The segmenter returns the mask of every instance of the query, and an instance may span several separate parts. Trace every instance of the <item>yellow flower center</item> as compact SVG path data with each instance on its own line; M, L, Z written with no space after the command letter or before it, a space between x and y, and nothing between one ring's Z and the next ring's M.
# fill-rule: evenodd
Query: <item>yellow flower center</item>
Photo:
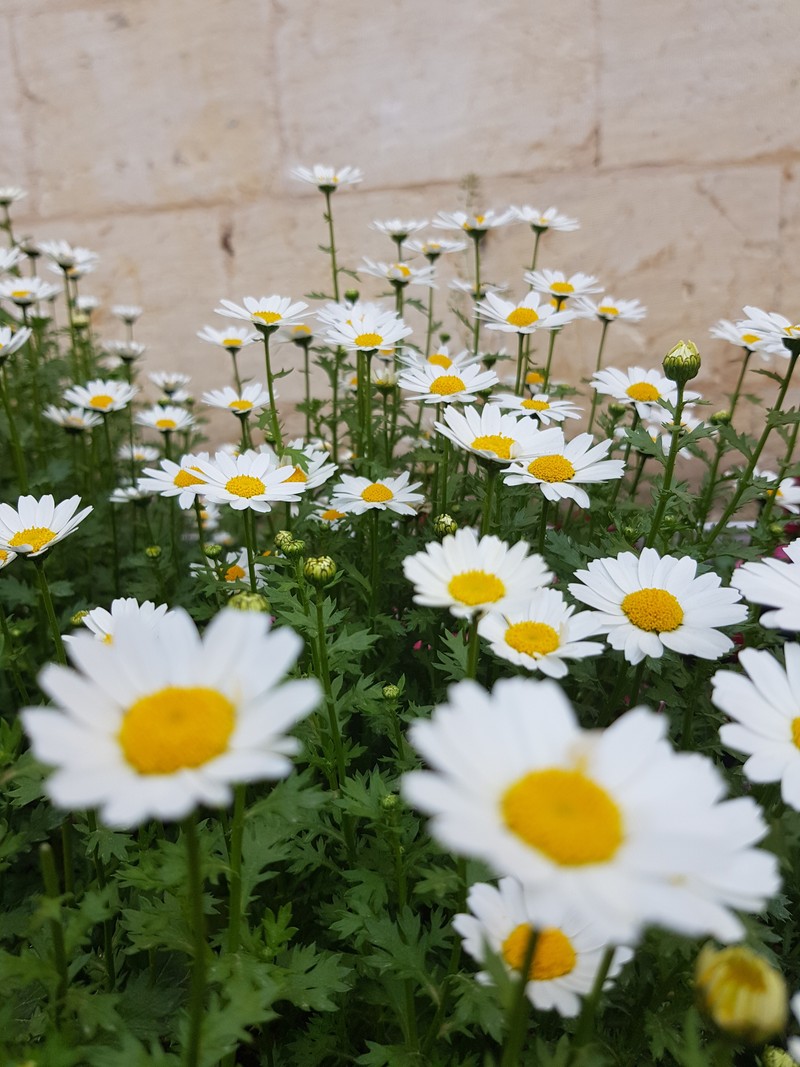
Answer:
M560 295L565 295L567 296L575 291L574 286L570 283L566 281L555 281L550 287L551 292Z
M265 492L266 488L265 483L258 478L248 475L238 475L228 480L224 488L233 495L246 498L251 498Z
M176 421L168 418L156 420L155 425L158 430L169 432L175 430L177 425Z
M114 402L114 398L107 394L98 394L90 398L89 403L92 408L103 410L108 409Z
M658 389L650 383L644 382L631 384L626 390L626 394L635 401L642 402L652 402L660 399L660 394Z
M506 595L506 589L504 584L497 576L478 569L463 572L454 576L448 584L448 593L456 600L469 606L487 603L494 603Z
M528 386L534 386L543 384L544 380L544 376L540 372L534 371L528 371L525 377L525 381Z
M252 317L260 320L269 325L275 324L280 321L282 317L280 313L273 311L257 311L253 313Z
M24 299L30 296L31 294L29 290L15 290L10 293L12 299Z
M455 375L441 375L433 380L430 385L430 392L436 395L451 395L464 390L466 386L463 380L459 377Z
M551 768L528 773L509 788L501 799L502 816L507 827L528 845L542 853L557 865L572 867L606 862L612 859L624 840L623 820L618 806L605 790L580 771Z
M183 488L197 484L205 484L204 480L197 477L184 470L180 470L175 476L173 480L175 487Z
M576 471L572 463L562 455L554 454L536 458L528 466L528 472L541 481L552 483L571 480L574 476Z
M355 343L358 347L367 348L379 348L384 342L383 336L374 332L359 334L355 339Z
M506 318L507 323L516 327L527 327L538 321L539 317L536 311L531 308L523 307L517 307Z
M504 635L505 642L514 650L533 657L546 655L558 649L561 641L556 630L547 624L531 621L523 621L509 626Z
M239 338L231 337L223 338L222 345L227 348L237 348L241 347L243 342Z
M171 774L182 769L199 767L225 752L235 724L235 710L233 704L217 690L201 687L176 687L170 686L138 700L126 711L119 734L119 739L126 761L142 774Z
M577 959L577 955L569 939L561 930L554 928L544 928L538 932L535 949L527 980L538 981L549 981L573 972ZM502 955L509 967L518 972L522 970L531 935L531 924L524 923L517 926L502 943Z
M527 410L542 411L547 410L551 407L548 401L528 399L529 400L523 400L521 406Z
M56 537L56 532L48 528L42 527L34 527L25 529L14 534L8 543L11 548L15 548L28 545L32 547L33 552L38 552L46 545Z
M9 553L5 549L0 549L0 562L5 562L8 558Z
M287 479L286 478L287 483L306 483L308 479L306 474L302 468L298 465L295 465L293 474Z
M792 739L796 747L800 748L800 716L794 718L791 723Z
M345 513L333 508L329 508L322 512L320 518L325 521L332 522L341 519L345 517Z
M511 448L515 443L513 439L504 435L498 434L493 435L485 435L477 437L473 440L471 448L478 450L492 452L502 459L510 459L510 452Z
M292 332L298 335L305 336L310 336L312 332L310 327L304 324L300 324L292 328L294 329Z
M409 267L403 264L393 264L391 269L392 269L398 273L404 278L409 278L411 275L411 271Z
M749 333L741 334L741 339L745 344L750 345L755 343L761 340L760 336L753 334Z
M442 353L434 353L428 357L427 362L433 365L441 366L446 369L452 366L453 361L449 357Z
M599 314L613 317L619 315L619 309L613 306L607 305L602 305L598 307L598 312Z
M245 570L237 564L233 564L225 571L224 580L227 582L233 582L244 578L246 574Z
M622 600L621 607L633 625L648 632L670 632L676 630L683 622L684 612L675 596L664 589L648 587L629 594Z
M253 408L253 404L251 401L243 399L236 399L229 404L229 408L230 408L236 411L248 411Z
M393 499L393 493L386 485L379 483L373 483L363 489L361 496L364 501L369 502L384 502Z

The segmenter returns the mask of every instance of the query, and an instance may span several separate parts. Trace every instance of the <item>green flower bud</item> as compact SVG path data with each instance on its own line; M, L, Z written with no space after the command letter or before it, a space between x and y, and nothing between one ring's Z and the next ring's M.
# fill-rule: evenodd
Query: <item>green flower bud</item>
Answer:
M281 547L284 554L289 558L295 559L301 557L305 554L306 544L304 540L298 539L293 539L284 543Z
M327 556L322 556L318 557L310 557L306 559L303 572L307 580L318 586L324 586L333 579L337 571L337 565L331 557Z
M715 426L729 425L731 421L731 413L728 409L723 409L714 413L709 418L709 422Z
M447 344L451 338L450 334L446 332L440 332L439 335L440 343L443 345Z
M770 535L776 538L782 537L785 532L783 525L780 523L776 522L774 523L770 523L768 527L768 531Z
M77 329L85 330L90 325L90 320L88 315L81 313L73 313L73 326Z
M626 413L628 409L627 405L615 401L609 404L609 414L616 419L622 418Z
M87 610L79 610L72 615L70 621L73 626L78 626L82 621L89 613Z
M158 545L152 545L145 548L144 550L146 557L152 560L158 560L162 553L162 548Z
M276 547L282 551L284 550L286 544L290 543L294 539L291 531L285 530L280 530L275 534L274 541Z
M683 384L697 376L701 363L700 355L696 345L691 341L680 341L668 352L663 361L663 368L665 376L678 384Z
M360 295L358 289L350 288L344 291L344 298L347 303L351 304L355 304L358 300Z
M389 683L388 685L384 686L382 691L384 698L388 701L393 701L398 699L400 695L400 690L398 686Z
M203 546L203 554L209 559L215 559L219 558L224 548L218 544L209 543Z
M444 513L436 516L433 521L433 528L435 535L441 539L448 535L454 534L458 528L458 525L451 515Z
M400 802L400 797L396 794L388 794L381 799L381 807L386 811L391 811L396 809Z
M227 606L239 611L268 613L270 610L270 604L266 596L259 593L240 591L231 596L227 602Z
M768 1046L763 1051L761 1055L761 1059L763 1067L798 1067L796 1061L791 1057L787 1051L772 1046Z

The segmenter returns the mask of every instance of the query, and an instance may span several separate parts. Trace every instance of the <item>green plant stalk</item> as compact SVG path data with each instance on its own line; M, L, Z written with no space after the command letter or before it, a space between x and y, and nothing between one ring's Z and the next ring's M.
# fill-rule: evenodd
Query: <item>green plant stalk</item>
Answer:
M231 356L235 386L238 394L241 396L242 384L238 368L237 357L240 349L231 347L227 349L227 350Z
M519 1067L520 1057L527 1032L529 1011L526 990L540 932L535 928L531 929L519 978L516 984L508 1013L507 1033L500 1067Z
M751 481L752 475L772 429L769 418L772 413L781 410L789 387L790 382L799 353L791 353L786 375L782 381L775 403L768 414L764 429L756 444L749 461L741 477L737 488L719 520L710 532L707 539L701 544L707 552L719 534L735 511L742 496Z
M670 447L659 498L645 544L646 547L653 547L671 494L671 488L676 459L679 449L679 440L682 428L681 419L684 403L684 383L677 383L677 395L671 433Z
M328 713L331 737L333 742L337 771L337 783L341 790L346 776L344 753L341 736L332 689L325 628L324 622L323 603L324 594L322 588L317 587L315 597L316 604L317 634L317 658L321 673L326 706Z
M119 547L116 512L113 504L110 509L110 522L112 538L114 585L116 595L120 596L120 580ZM110 482L113 486L115 479L115 466L108 419L108 415L103 413L102 418L109 470L111 477Z
M426 338L425 349L425 358L427 359L430 355L434 321L433 313L434 305L434 288L430 287L428 291L429 295L428 301L427 312Z
M481 298L481 276L480 245L483 234L477 234L473 231L471 235L474 245L474 274L475 280L474 285L475 299L477 303ZM475 318L473 330L473 356L477 356L479 351L481 318L475 313Z
M542 493L542 502L539 525L537 547L540 554L544 552L545 541L547 529L547 523L549 508L549 501Z
M379 545L378 538L380 509L372 507L370 518L370 598L369 603L370 627L374 632L377 610L378 569L379 559Z
M530 268L530 271L535 271L538 257L540 241L544 231L543 229L532 226L535 236L533 252Z
M395 291L395 310L398 317L402 317L404 304L404 286L397 282L393 282L392 284Z
M64 929L59 905L59 916L49 921L53 943L54 962L58 976L55 1011L57 1020L61 1013L68 988L68 976ZM42 844L39 849L40 868L46 896L57 901L59 896L59 889L55 863L52 849L49 844Z
M230 828L229 853L230 872L229 877L229 915L227 949L231 953L236 953L239 949L243 912L242 889L242 848L244 827L246 792L246 784L240 783L235 786L233 815Z
M303 353L303 370L305 390L305 438L306 444L310 440L311 434L311 423L310 406L311 402L310 381L309 344L305 343L301 346Z
M639 454L633 480L630 487L629 494L630 499L633 500L635 496L644 468L647 458L647 454L643 452ZM623 481L620 477L619 482Z
M69 276L67 269L62 268L64 283L64 293L69 325L71 344L71 359L73 371L73 378L76 383L80 382L83 375L73 311L73 300L70 288Z
M440 484L440 505L439 509L440 513L446 513L448 504L448 493L449 463L451 447L450 437L443 435L443 443Z
M30 557L35 567L42 601L55 648L56 658L59 664L66 665L67 659L62 638L49 588L44 570L44 555L38 555Z
M271 364L270 345L270 334L275 331L271 328L260 329L264 345L265 365L270 405L270 417L273 445L277 454L281 455L283 451L283 444L275 398L273 375Z
M712 506L717 473L725 447L725 443L720 435L716 445L713 460L709 470L708 479L698 511L698 522L701 533L704 524L707 520L709 511ZM737 382L729 402L729 412L731 423L738 403L745 373L752 351L753 350L744 348L744 357Z
M531 335L526 335L520 332L518 336L517 370L515 384L515 394L521 395L527 362L525 350L526 339Z
M601 370L603 352L610 320L603 318L603 322L599 346L596 361L595 374ZM591 434L599 398L599 393L595 388L590 411L590 415L586 432Z
M486 465L486 477L480 531L480 535L483 536L490 533L492 504L499 472L499 468L495 463L488 461Z
M326 204L324 218L328 225L329 239L329 251L331 259L331 263L333 290L334 300L338 303L340 300L338 276L338 271L333 218L331 203L331 190L323 190Z
M3 362L0 375L0 397L8 424L12 455L20 490L22 495L27 494L29 485L26 465L9 397L7 372L5 363Z
M37 451L40 455L43 449L42 438L41 413L42 406L40 397L39 382L39 365L37 344L38 336L32 332L26 345L29 356L29 363L31 375L31 379L33 406L33 424ZM23 324L26 328L30 326L28 308L22 307Z
M547 393L549 385L552 361L556 336L560 332L560 328L556 328L551 330L544 376L544 380L541 387L543 393Z
M570 1060L570 1065L574 1062L577 1052L593 1038L597 1009L604 985L613 960L614 952L614 947L609 947L605 951L590 993L585 1000L579 1017Z
M257 593L257 576L255 568L256 542L253 516L252 509L246 508L242 511L244 527L245 539L245 543L247 551L249 576L251 588L251 592Z
M103 921L104 959L106 971L106 987L108 992L113 992L116 984L116 975L113 951L114 919L108 918ZM98 885L102 891L107 885L107 878L105 865L98 852L94 849L93 859ZM91 833L97 833L97 824L94 812L89 811L87 815L88 828Z
M775 491L768 495L761 517L761 524L766 528L775 502L780 484L784 479L787 471L792 462L800 428L800 422L796 422L793 426L784 458L779 468L777 475Z
M477 670L479 647L479 641L478 626L480 619L477 613L473 616L470 625L470 629L468 641L466 679L475 680L477 676Z
M190 925L193 941L193 962L189 1000L189 1029L184 1058L184 1067L199 1067L202 1046L201 1041L207 978L205 917L203 903L203 883L200 850L196 825L196 817L193 813L182 824L186 844L188 881L188 898Z

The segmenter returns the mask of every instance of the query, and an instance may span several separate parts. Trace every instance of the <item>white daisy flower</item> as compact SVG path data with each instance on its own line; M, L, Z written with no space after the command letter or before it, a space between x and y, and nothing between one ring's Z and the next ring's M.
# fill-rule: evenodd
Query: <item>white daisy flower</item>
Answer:
M464 950L480 964L486 963L487 950L501 958L510 976L519 977L532 931L537 926L537 941L525 991L532 1005L540 1011L555 1010L564 1017L575 1017L580 1011L582 997L590 993L609 944L579 912L565 910L557 922L544 926L527 901L524 886L514 878L508 877L500 879L497 887L484 883L474 884L470 890L466 901L471 913L455 915L452 926L462 938ZM613 979L632 956L632 951L623 948L616 950L607 978ZM484 970L475 975L478 982L485 985L493 984L490 975Z
M474 282L458 278L453 278L449 282L447 287L457 292L466 293L476 300L481 300L491 293L499 293L506 292L509 288L508 284L504 283L497 283L481 282L480 286L476 289Z
M715 338L724 340L731 344L751 351L755 350L755 344L766 339L766 333L762 331L741 330L738 324L729 320L721 319L709 329L710 335Z
M800 322L794 322L777 312L766 312L754 306L745 306L743 310L746 318L736 324L744 332L763 333L763 339L754 343L754 348L775 355L789 357L789 347L800 344Z
M607 323L618 321L639 322L647 316L647 308L637 300L619 300L608 293L594 301L585 296L577 296L571 306L574 312L578 315L588 317L595 317L601 321Z
M58 286L52 285L37 277L14 277L0 282L0 297L9 300L18 307L26 308L36 302L50 299L59 294L60 290Z
M154 447L146 445L123 443L119 448L117 454L120 459L127 462L144 463L144 462L151 463L158 461L160 454L159 450Z
M447 608L458 618L471 618L489 611L503 613L514 610L524 604L536 590L550 582L553 577L540 554L528 555L530 546L522 541L510 546L493 535L479 537L471 528L463 528L444 538L441 543L431 542L424 550L403 560L404 576L415 585L414 602L426 606Z
M428 220L405 220L398 218L393 218L385 221L375 220L370 223L370 228L394 239L403 241L413 233L418 232L428 226Z
M82 636L69 643L69 655L76 669L50 665L40 673L40 685L56 706L52 709L30 708L22 712L23 724L30 738L35 758L55 769L44 787L56 807L71 810L100 807L100 820L110 827L131 828L151 818L170 820L183 819L199 805L222 806L231 802L233 784L285 777L291 770L290 756L296 754L300 744L285 733L314 708L320 698L319 684L310 679L280 683L301 652L302 640L288 628L270 632L266 615L223 610L201 636L187 613L180 608L162 619L157 631L137 616L120 619L111 645Z
M205 480L197 464L199 457L190 454L182 457L180 465L166 458L161 459L160 468L145 468L137 482L137 488L148 493L156 493L165 497L177 496L180 508L185 510L193 506L196 496L204 491ZM207 459L207 454L201 454Z
M448 345L441 345L432 351L427 357L415 349L408 347L398 355L400 363L411 368L418 368L423 367L427 364L445 370L453 367L457 374L459 368L471 365L480 361L480 356L463 349L457 353L451 353Z
M0 206L7 207L12 203L24 198L29 194L22 187L12 186L0 186Z
M512 414L502 414L498 406L486 404L479 410L473 405L466 406L462 414L449 405L443 413L444 423L435 422L434 426L437 431L451 440L460 448L467 450L485 459L505 464L520 456L527 455L535 446L535 440L538 433L535 423L527 419L521 419Z
M227 552L222 563L220 578L226 583L244 582L249 584L249 560L247 548ZM267 585L267 575L272 566L268 564L255 561L254 566L257 588L262 589ZM198 577L208 573L208 565L200 563L194 563L189 565L192 577Z
M81 623L90 630L95 639L108 644L112 643L116 628L122 618L136 617L156 630L167 614L171 614L166 604L157 606L151 601L139 602L133 597L113 599L109 610L97 606L82 617ZM64 641L73 641L76 635L64 636Z
M128 485L115 488L109 496L109 501L116 504L130 504L128 503L141 504L149 500L153 494L153 490L142 487L138 485Z
M191 380L190 376L180 372L172 371L158 371L148 373L149 380L166 395L171 398L177 393L190 384Z
M85 314L89 315L101 306L101 302L98 297L88 294L81 294L77 297L76 304L77 310Z
M0 326L0 366L4 363L7 358L22 347L30 337L32 332L30 328L26 327L19 328L14 332L10 326Z
M611 647L624 652L627 661L637 665L645 656L662 657L664 648L705 659L716 659L730 651L734 643L715 628L742 622L748 613L736 590L722 587L720 579L714 572L697 576L697 561L689 557L660 556L653 548L644 548L638 558L633 553L625 552L616 557L595 560L574 574L581 582L568 585L572 596L591 607L598 624L598 632L605 633Z
M519 304L504 300L492 293L488 293L484 301L478 304L475 309L479 317L487 321L487 329L526 335L540 329L556 329L574 320L575 316L571 311L557 311L549 304L541 304L540 294L532 290Z
M124 363L131 363L143 356L147 349L147 345L131 340L115 340L103 342L102 348L113 356L117 356Z
M0 549L0 570L7 566L17 558L17 553L7 549Z
M546 500L572 499L580 508L590 507L590 497L579 485L621 478L625 472L623 460L610 460L606 458L613 442L609 440L594 444L592 434L580 434L567 443L561 428L549 428L537 432L526 452L524 460L512 464L503 475L505 482L510 485L538 484Z
M365 257L362 264L357 269L358 273L365 274L383 279L395 285L405 286L411 284L416 284L436 288L434 277L434 268L430 266L415 268L404 262L387 263L380 261L374 261Z
M800 811L800 644L788 643L784 646L785 668L767 651L747 648L739 653L738 660L747 676L731 671L717 671L712 679L712 703L735 721L720 727L720 738L725 746L749 756L743 767L744 775L754 783L781 782L782 801Z
M272 330L297 324L308 309L309 305L301 301L293 303L290 297L282 297L278 294L258 299L250 296L244 297L244 307L225 299L221 300L222 307L215 309L215 313L230 318L241 319L254 323L259 330Z
M376 301L358 301L353 303L343 302L344 303L329 302L316 312L317 319L326 325L338 327L344 324L351 324L359 323L365 319L372 320L382 318L392 319L395 315L394 309Z
M111 310L112 314L121 320L125 325L132 325L136 322L143 312L143 308L135 305L112 305Z
M490 695L473 681L463 681L449 690L450 703L435 710L430 721L417 720L410 729L410 741L433 770L405 774L401 792L410 803L433 817L431 832L448 850L482 859L500 874L513 873L524 885L538 914L563 906L592 916L600 934L613 942L632 943L650 922L689 936L709 934L724 942L741 939L745 929L732 909L759 913L780 885L776 856L752 847L769 829L752 797L724 801L725 783L711 762L698 754L675 753L665 738L669 719L641 707L625 713L606 730L582 730L564 693L555 682L514 679L499 682Z
M161 405L156 404L151 408L138 412L133 419L138 424L165 434L190 430L195 424L194 418L189 412L175 404L167 404Z
M470 214L460 211L450 213L439 211L433 221L433 226L440 229L451 230L462 230L473 236L481 236L489 230L502 226L513 220L512 211L496 212L492 210L488 210L483 213L477 214Z
M97 426L102 423L102 417L98 414L80 407L60 408L49 404L42 413L45 418L63 428L69 433L82 433Z
M537 292L548 294L560 300L589 293L602 292L602 287L596 283L598 278L579 272L567 277L564 272L545 269L536 271L527 271L524 275L524 279Z
M312 513L312 517L323 525L335 529L339 527L348 517L347 513L339 509L333 505L332 501L321 501Z
M640 424L641 428L650 436L654 443L658 442L665 456L669 454L672 442L672 426L674 425L673 414L657 405L653 405L647 419ZM690 433L701 425L701 421L684 408L680 424L683 431ZM689 448L679 448L678 455L684 458L695 458ZM626 438L629 427L622 426L615 429L615 436Z
M329 480L338 471L338 465L331 462L329 453L323 449L317 448L312 444L305 446L302 439L295 439L288 442L287 447L295 452L301 452L300 460L294 464L294 472L287 482L295 482L303 485L306 491L315 489ZM290 454L282 457L279 465L292 464L293 460ZM273 452L270 446L264 445L261 450Z
M94 270L98 260L98 254L86 248L79 246L73 246L63 240L39 242L40 252L52 260L56 273L60 271L65 273L72 277L79 277Z
M206 325L202 330L197 332L196 336L203 341L223 348L229 352L237 353L241 348L260 340L259 333L244 328L230 327L220 330Z
M359 314L353 313L346 320L342 318L330 327L326 335L326 340L333 345L340 346L352 351L373 351L392 348L405 337L412 333L412 329L392 311L380 311L366 310Z
M63 397L65 401L76 406L105 414L114 411L123 410L139 392L138 388L127 383L113 379L94 379L83 385L75 385L64 390Z
M46 495L38 499L33 496L21 496L18 500L16 509L7 503L0 503L0 548L33 557L39 556L73 532L86 516L92 512L92 506L76 511L82 499L76 495L56 505L52 495Z
M626 373L615 368L606 368L594 373L591 383L598 393L611 396L615 400L634 406L640 418L645 419L651 417L654 405L667 401L674 405L677 400L677 385L657 370L647 370L641 367L635 366L628 368ZM686 399L692 399L692 395L686 395Z
M292 169L291 176L308 184L315 185L320 191L331 193L342 187L358 184L363 181L363 173L358 167L348 166L338 169L327 165L315 164L310 168L299 166Z
M211 390L202 394L201 398L204 403L217 408L230 411L234 414L241 417L248 417L257 408L263 408L269 405L270 401L269 394L259 382L250 382L238 390L231 387L225 387L220 390Z
M598 655L604 651L604 644L582 639L598 634L597 622L588 611L574 614L574 608L566 603L561 592L551 588L543 588L536 591L524 606L512 612L487 614L479 622L478 633L490 643L493 652L499 657L532 671L539 670L550 677L561 678L567 674L568 666L564 661Z
M413 252L424 255L432 263L442 255L464 251L468 246L466 242L443 239L431 238L426 240L414 239L407 242L407 248Z
M415 515L416 507L424 501L424 495L414 492L422 482L409 483L411 477L407 471L396 477L385 477L375 481L365 477L354 477L342 474L340 482L332 488L331 504L334 509L350 514L359 515L369 510L389 510L401 515Z
M576 230L580 228L578 220L562 214L554 207L549 207L544 212L529 206L517 207L513 206L509 209L513 214L515 220L528 223L535 232L544 232L549 229L567 232Z
M777 486L771 485L765 489L765 496L774 498L776 504L791 514L800 514L800 486L793 477L783 478ZM777 480L777 474L767 471L755 472L752 474L774 484Z
M478 365L463 365L456 370L426 363L416 367L409 367L398 376L398 384L402 390L415 394L412 399L429 404L450 404L456 402L473 403L479 393L492 388L498 381L497 376L493 370L482 371Z
M0 273L4 273L9 272L15 269L22 257L22 252L21 248L15 246L7 249L0 249Z
M247 508L264 513L272 510L272 505L277 502L296 502L305 488L305 484L291 480L295 472L293 465L277 467L274 454L250 450L234 456L218 450L212 461L195 456L194 465L198 467L199 476L205 479L206 484L203 492L207 499L216 503L227 504L235 510L243 510Z
M730 581L749 602L767 606L773 609L762 614L759 621L763 627L799 631L800 627L800 539L796 539L782 549L788 561L765 557L759 562L747 562L735 570Z
M300 347L306 347L312 343L314 335L312 327L304 322L295 325L290 329L287 335L281 337L281 340L290 342Z
M581 417L581 409L570 401L552 399L549 394L535 393L528 398L521 397L510 393L502 393L491 396L490 402L503 409L527 414L543 425L547 425L551 422L563 422L566 418L577 419Z

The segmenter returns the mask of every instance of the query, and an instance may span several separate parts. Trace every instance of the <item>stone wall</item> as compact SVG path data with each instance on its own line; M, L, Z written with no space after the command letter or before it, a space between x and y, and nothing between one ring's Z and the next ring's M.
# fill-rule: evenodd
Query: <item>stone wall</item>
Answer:
M392 259L390 241L367 227L370 220L395 215L421 217L466 206L466 186L476 187L475 208L553 204L582 221L579 232L547 235L539 265L595 273L616 297L641 299L651 310L643 325L611 330L606 362L656 362L680 336L698 340L706 357L700 385L720 407L737 353L707 336L708 326L752 303L797 317L800 300L800 170L797 0L673 0L564 0L556 6L537 0L378 0L29 0L25 5L5 5L0 13L1 183L21 184L31 193L15 214L17 231L78 242L101 252L101 267L82 286L105 301L145 305L136 336L149 345L148 366L192 372L197 390L227 381L228 365L194 335L205 324L223 324L212 312L219 299L279 293L297 298L328 283L320 193L288 176L293 164L356 164L366 173L363 185L334 198L343 263L354 267L362 255ZM487 241L487 275L524 293L520 269L530 257L531 233L519 225ZM582 323L560 352L559 377L586 374L593 363L597 332ZM281 383L285 399L300 395L299 375ZM362 293L376 295L381 283L365 278ZM113 320L102 325L105 336L122 336ZM244 371L262 376L255 352L251 364Z

